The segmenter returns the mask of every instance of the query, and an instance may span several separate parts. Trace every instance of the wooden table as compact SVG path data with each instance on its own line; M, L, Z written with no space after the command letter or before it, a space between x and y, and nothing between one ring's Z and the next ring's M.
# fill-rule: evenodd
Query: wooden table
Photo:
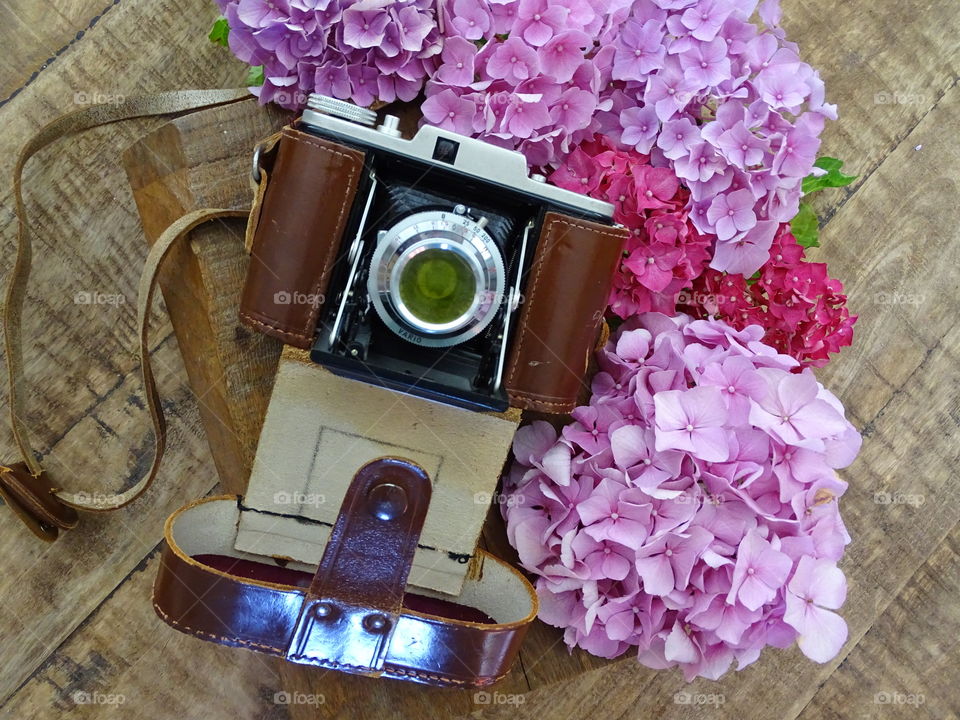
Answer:
M6 717L267 718L304 717L384 718L471 716L478 718L686 717L777 718L960 718L960 449L960 329L956 321L960 295L960 205L958 201L960 114L960 7L952 0L784 0L787 31L822 74L842 116L826 130L823 153L841 157L861 176L853 186L818 197L824 247L814 254L843 279L857 313L856 343L818 375L842 400L866 439L861 457L843 476L851 483L841 508L853 541L842 564L851 585L844 612L851 638L837 659L820 667L793 650L766 652L755 666L717 682L684 683L678 673L647 671L630 658L607 664L575 652L562 670L529 662L507 681L513 704L485 704L470 695L451 696L402 684L286 670L260 656L216 647L171 631L154 616L149 600L163 518L182 503L215 490L217 478L199 420L200 399L191 393L169 324L161 322L154 335L160 387L171 418L171 448L158 482L144 499L117 514L85 518L83 527L50 546L36 542L7 512L0 513L0 714ZM146 248L118 152L162 121L138 121L69 139L30 164L26 202L40 234L25 322L32 394L28 419L49 466L79 490L118 486L138 472L146 454L146 415L138 399L140 384L132 354L137 272ZM244 68L204 38L217 10L209 0L8 0L0 10L0 120L0 169L7 178L18 147L43 121L98 97L190 87L228 87L242 83ZM12 258L11 186L5 183L0 208L4 258ZM323 695L324 705L279 704L277 694L308 687ZM533 650L559 642L559 633L541 625L532 636ZM92 305L75 302L82 291L115 296L112 304ZM680 691L716 700L708 706L676 702ZM12 439L0 432L2 458L13 457ZM882 503L886 492L911 496L911 503Z

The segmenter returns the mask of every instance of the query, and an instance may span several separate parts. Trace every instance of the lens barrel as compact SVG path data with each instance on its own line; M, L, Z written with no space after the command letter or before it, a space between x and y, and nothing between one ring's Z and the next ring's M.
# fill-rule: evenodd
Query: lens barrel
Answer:
M473 338L489 325L502 302L505 288L505 271L499 248L482 225L463 214L436 210L416 213L405 218L381 234L372 258L368 280L368 293L376 311L384 324L403 339L422 346L441 347L455 345Z

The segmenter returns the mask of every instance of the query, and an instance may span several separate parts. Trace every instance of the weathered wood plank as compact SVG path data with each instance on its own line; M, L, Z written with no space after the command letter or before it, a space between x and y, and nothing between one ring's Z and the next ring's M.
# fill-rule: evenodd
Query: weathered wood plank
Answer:
M861 316L855 328L855 345L843 351L839 360L818 373L823 381L843 398L849 411L861 422L869 443L872 422L957 320L956 305L960 251L957 234L960 209L953 200L958 190L957 166L960 150L953 138L960 101L960 88L953 88L848 202L843 212L834 216L822 233L823 247L813 255L829 264L831 275L842 278L849 296L849 306Z
M64 717L95 718L110 716L160 720L173 717L226 717L255 720L286 717L284 697L278 695L278 679L272 662L254 653L232 651L173 631L155 615L148 599L159 564L159 553L151 552L107 601L47 659L23 688L3 707L2 717L43 719Z
M28 403L28 419L36 443L59 482L70 489L103 492L124 486L147 458L147 415L138 402L141 389L133 354L136 286L146 247L118 154L157 122L131 122L62 141L30 163L26 179L26 200L35 230L35 267L24 320L27 378L34 388ZM207 493L217 481L175 343L170 339L170 324L160 321L153 336L161 346L155 361L161 392L171 420L170 454L156 486L141 501L116 514L84 518L84 525L51 547L37 543L8 512L0 512L0 539L6 570L0 584L5 610L0 628L0 703L85 619L159 541L165 516L185 501ZM75 87L123 95L182 87L228 86L236 82L240 65L204 40L204 31L217 12L212 4L197 2L154 2L146 13L142 4L119 4L56 63L56 72L45 72L0 110L5 132L0 140L0 171L8 176L20 144L53 115L72 110ZM4 257L12 257L13 228L9 185L0 196L0 225ZM13 440L6 433L0 439L4 460L14 455ZM104 296L97 302L83 302L95 292Z
M35 268L25 315L26 353L31 362L27 375L35 384L36 397L29 407L30 422L41 448L82 417L93 402L133 368L134 310L137 276L145 251L127 180L118 164L119 152L157 122L129 122L61 141L58 146L42 153L27 169L26 200L36 233ZM199 42L194 53L173 51L174 38L201 32L206 20L199 20L201 1L192 6L167 2L154 10L168 17L169 32L156 35L156 49L124 48L114 38L142 36L142 11L122 4L106 16L75 50L62 58L56 74L44 74L13 102L0 109L6 131L0 141L0 170L7 177L20 145L37 127L57 114L73 109L69 90L97 78L96 89L125 94L169 88L152 68L165 66L170 76L197 87L228 84L232 64L216 49ZM12 223L10 192L7 186L2 194L0 221L5 257L11 257ZM97 293L124 301L118 305L76 302L78 293ZM143 57L144 66L128 67L130 56ZM124 72L104 73L106 67L124 68Z
M43 3L15 1L0 4L0 45L6 50L0 58L0 105L6 101L54 63L64 53L69 51L119 0L55 0ZM85 102L84 91L80 90L76 100Z
M914 575L906 586L801 713L801 720L825 720L852 716L941 720L960 717L960 694L957 690L956 675L960 662L960 613L955 599L960 596L960 526L956 526Z
M168 340L155 352L158 384L170 410L170 442L180 450L165 464L156 483L139 502L111 514L84 516L82 525L49 546L26 534L10 512L0 512L0 533L5 569L0 581L4 612L0 634L0 698L6 698L93 611L159 541L165 516L185 502L208 492L216 482L215 470L205 452L200 425L174 341ZM147 448L146 417L136 398L140 390L139 376L130 375L52 446L47 456L51 469L77 489L99 492L112 480L120 484L140 471ZM149 609L149 596L143 595L142 601ZM139 452L131 457L131 447Z
M951 0L917 0L910 2L836 2L832 0L784 0L784 26L790 38L800 44L803 58L817 69L826 83L828 100L839 105L840 121L826 125L821 153L844 159L849 171L861 177L853 186L844 190L820 193L813 201L822 219L830 218L955 83L960 75L960 45L955 39L960 33L960 16Z

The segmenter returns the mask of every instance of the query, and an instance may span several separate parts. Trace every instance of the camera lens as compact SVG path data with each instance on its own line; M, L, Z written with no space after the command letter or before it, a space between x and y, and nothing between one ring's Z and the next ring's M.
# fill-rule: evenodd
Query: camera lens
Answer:
M404 306L418 319L425 323L433 325L444 325L455 322L470 310L476 296L477 285L473 270L462 255L452 250L437 248L425 248L416 253L403 266L399 274L399 295Z
M473 338L489 325L499 308L505 290L505 272L499 248L481 224L460 213L443 211L424 211L408 216L380 234L371 262L367 285L368 294L379 317L392 332L410 342L429 347L451 346Z

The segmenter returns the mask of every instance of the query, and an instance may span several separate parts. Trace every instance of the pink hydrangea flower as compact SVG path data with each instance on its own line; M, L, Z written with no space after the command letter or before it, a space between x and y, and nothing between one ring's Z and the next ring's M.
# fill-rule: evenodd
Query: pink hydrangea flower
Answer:
M490 54L485 67L486 73L494 80L503 80L515 85L536 75L540 68L538 55L535 49L531 47L516 37L511 37L497 45L495 50Z
M846 598L846 582L842 571L829 559L814 560L809 556L803 556L787 588L785 621L799 633L798 644L807 656L818 662L824 663L835 657L846 640L848 633L845 621L832 611L841 607Z
M503 484L510 501L502 505L508 535L525 569L536 575L542 621L563 628L565 643L611 658L633 649L641 663L653 668L680 667L686 678L722 676L735 662L738 669L756 661L765 645L783 647L795 641L810 659L824 663L837 654L848 636L845 623L837 613L845 598L844 576L836 564L849 540L837 504L846 487L834 472L855 459L860 437L845 418L839 401L806 372L796 374L797 362L761 342L763 328L751 325L739 330L723 322L646 313L626 321L599 354L590 405L578 408L560 433L542 420L521 428L516 435L513 463Z
M231 49L241 60L255 66L263 66L264 84L251 89L263 103L273 102L289 109L302 109L310 92L319 92L367 106L377 101L412 100L422 90L424 83L437 64L434 57L444 49L433 0L217 0L229 26L228 42ZM469 82L474 78L461 75L458 80Z
M726 428L727 411L719 388L706 385L688 390L674 390L659 392L654 395L656 417L655 450L683 450L700 459L715 462L728 460L729 444Z

